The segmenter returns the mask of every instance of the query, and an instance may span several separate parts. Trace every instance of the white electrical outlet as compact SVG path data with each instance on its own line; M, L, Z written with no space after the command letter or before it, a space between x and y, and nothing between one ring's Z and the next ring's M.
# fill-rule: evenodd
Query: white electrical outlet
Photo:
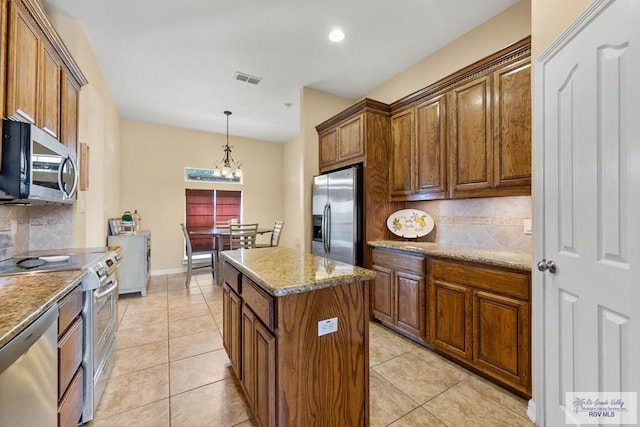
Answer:
M531 235L532 233L532 220L530 219L525 219L523 224L524 232L525 235Z
M318 322L318 336L321 336L336 332L337 332L338 328L338 317L322 320Z

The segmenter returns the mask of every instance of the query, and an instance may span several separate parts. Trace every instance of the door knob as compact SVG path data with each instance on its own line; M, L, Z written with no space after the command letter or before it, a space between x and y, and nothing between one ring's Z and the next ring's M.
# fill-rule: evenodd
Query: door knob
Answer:
M537 267L539 271L543 272L548 271L554 275L557 271L557 267L555 262L551 260L547 261L548 260L544 259L539 262L538 261Z

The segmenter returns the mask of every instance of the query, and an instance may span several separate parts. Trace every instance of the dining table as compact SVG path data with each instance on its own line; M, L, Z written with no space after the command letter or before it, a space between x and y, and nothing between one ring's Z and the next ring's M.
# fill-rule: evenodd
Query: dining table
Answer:
M220 252L224 247L224 239L230 237L230 227L215 227L213 228L192 228L188 229L189 234L195 236L212 236L216 238L215 251L215 263L214 274L217 285L222 285L221 269ZM273 228L262 228L258 227L256 234L260 235L273 232Z

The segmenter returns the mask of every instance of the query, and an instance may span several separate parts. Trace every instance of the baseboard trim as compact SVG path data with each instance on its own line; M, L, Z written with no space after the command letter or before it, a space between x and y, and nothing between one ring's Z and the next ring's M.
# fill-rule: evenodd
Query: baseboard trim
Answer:
M528 400L527 411L527 415L530 420L535 424L536 422L536 407L535 403L533 399Z

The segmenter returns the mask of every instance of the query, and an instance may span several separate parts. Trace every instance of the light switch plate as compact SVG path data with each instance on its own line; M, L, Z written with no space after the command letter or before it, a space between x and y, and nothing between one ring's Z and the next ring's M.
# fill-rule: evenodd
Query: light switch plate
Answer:
M524 232L525 235L531 235L532 233L532 220L530 219L525 219L523 224Z
M337 332L338 328L338 317L322 320L318 322L318 336L321 336L336 332Z

